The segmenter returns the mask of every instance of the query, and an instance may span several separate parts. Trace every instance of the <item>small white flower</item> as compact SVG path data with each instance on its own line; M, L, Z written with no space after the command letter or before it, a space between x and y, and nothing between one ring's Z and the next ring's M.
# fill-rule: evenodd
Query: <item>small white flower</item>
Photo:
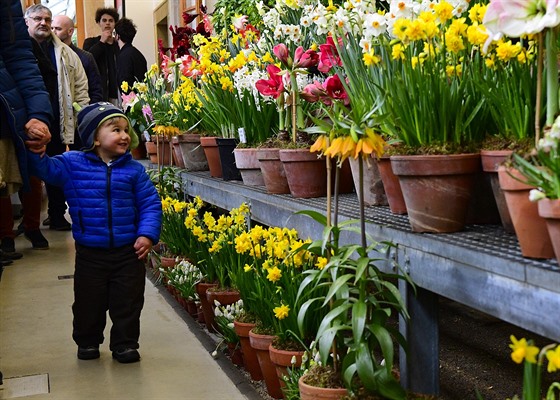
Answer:
M529 194L529 199L531 202L535 202L540 200L546 198L546 196L543 192L538 189L532 189Z

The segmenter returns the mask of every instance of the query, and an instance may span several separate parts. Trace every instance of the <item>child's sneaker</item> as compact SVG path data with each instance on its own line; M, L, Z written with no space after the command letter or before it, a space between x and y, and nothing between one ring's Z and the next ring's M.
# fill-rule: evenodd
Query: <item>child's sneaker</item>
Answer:
M136 362L140 360L140 356L139 352L135 349L127 348L119 350L116 350L112 352L112 357L121 363L132 363Z
M77 355L78 359L83 360L89 360L96 359L100 357L99 347L97 346L87 346L83 347L79 346L78 349Z

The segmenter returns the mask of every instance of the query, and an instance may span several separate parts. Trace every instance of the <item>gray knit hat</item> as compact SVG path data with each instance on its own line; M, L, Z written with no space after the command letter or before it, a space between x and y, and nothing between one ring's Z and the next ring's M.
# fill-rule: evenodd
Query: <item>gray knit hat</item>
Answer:
M83 144L82 151L91 151L94 147L94 135L97 128L104 122L113 117L121 117L127 120L129 127L129 134L131 138L130 150L137 147L139 142L138 137L131 126L130 121L123 111L119 108L108 102L98 102L86 106L79 111L77 116L78 132Z

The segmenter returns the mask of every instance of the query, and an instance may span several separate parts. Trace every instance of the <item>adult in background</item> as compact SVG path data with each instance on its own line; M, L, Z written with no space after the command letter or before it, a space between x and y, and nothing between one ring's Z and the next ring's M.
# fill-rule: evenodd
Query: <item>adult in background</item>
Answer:
M73 103L77 103L81 106L89 105L88 80L80 59L72 49L66 45L53 33L51 28L52 16L50 9L40 4L36 4L26 9L25 16L29 34L39 45L40 50L36 54L45 83L50 95L55 122L51 126L52 140L47 147L47 154L51 156L65 153L67 145L71 148L81 148L80 140L75 138L76 134L75 129L76 123ZM66 208L66 201L63 190L56 186L47 184L48 206L48 223L51 230L65 231L71 229L71 225L65 218ZM41 249L48 248L48 242L40 232L32 237L28 234L25 235L32 243L34 249ZM44 71L50 68L54 70L56 79L54 85L52 81L52 73L46 76ZM46 57L46 62L42 57L41 51Z
M55 15L53 19L51 26L54 33L62 42L68 46L78 55L86 73L88 81L88 93L91 103L98 102L103 100L103 93L101 83L101 77L95 60L92 54L89 52L79 48L72 43L72 38L74 31L74 23L72 19L65 15Z
M115 34L120 50L117 59L117 73L119 85L124 93L128 93L136 81L142 82L147 71L147 61L141 52L135 47L132 44L138 30L131 19L123 18L115 24ZM122 87L122 82L126 82L125 88Z
M86 38L83 44L83 49L90 52L94 56L100 73L103 93L103 100L108 101L119 106L119 84L117 80L116 58L119 50L117 42L113 35L114 28L116 23L119 19L119 14L115 8L100 8L96 10L95 21L99 26L101 30L101 35L96 37Z
M35 200L30 191L30 185L38 185L40 190L41 183L38 178L29 179L27 163L27 154L24 144L26 140L32 151L42 152L51 137L48 125L52 118L50 100L33 54L30 40L23 17L20 0L0 0L0 169L2 178L0 184L0 232L1 246L0 259L3 265L14 259L22 258L22 254L15 251L13 229L14 225L10 195L22 189L22 206L29 208L29 201ZM24 215L24 219L29 219L30 215Z

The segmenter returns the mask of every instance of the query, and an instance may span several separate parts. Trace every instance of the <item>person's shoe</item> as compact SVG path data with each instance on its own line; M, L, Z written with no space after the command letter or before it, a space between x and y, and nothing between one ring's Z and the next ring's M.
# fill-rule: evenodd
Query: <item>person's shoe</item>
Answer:
M10 265L14 262L11 259L7 258L1 250L0 251L0 268L6 266Z
M89 360L96 359L100 357L99 347L97 346L89 346L83 347L79 346L78 349L77 354L77 358L81 360Z
M138 351L136 349L126 348L127 349L116 350L112 352L112 357L121 363L131 363L138 362L140 359L140 355Z
M52 221L49 217L49 228L50 230L63 231L67 231L71 230L72 227L70 223L63 217L61 218L63 219L52 219ZM44 221L43 224L44 226Z
M32 245L33 249L41 250L45 250L49 248L49 243L45 237L43 235L40 230L35 230L31 231L25 231L24 233L24 237L32 243Z
M50 219L48 216L44 221L43 219L42 225L45 226L49 226L50 224Z
M2 252L2 257L7 259L10 260L15 260L19 259L23 257L23 254L15 251L15 243L13 238L8 237L4 237L3 239L2 237L0 248Z

